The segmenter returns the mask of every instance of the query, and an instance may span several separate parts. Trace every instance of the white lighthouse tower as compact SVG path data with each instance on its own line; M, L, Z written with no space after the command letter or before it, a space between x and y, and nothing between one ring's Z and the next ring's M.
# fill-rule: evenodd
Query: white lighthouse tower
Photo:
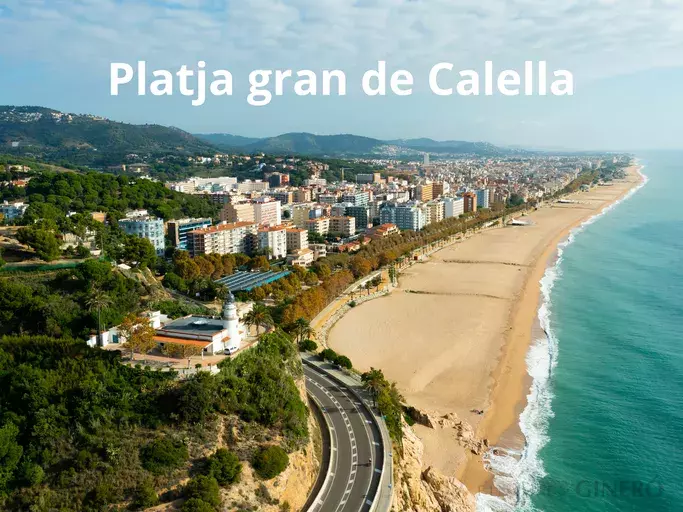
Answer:
M235 303L235 299L233 294L229 292L223 307L223 326L228 332L229 339L225 341L225 348L237 350L241 348L241 332L239 318L237 314L237 309Z

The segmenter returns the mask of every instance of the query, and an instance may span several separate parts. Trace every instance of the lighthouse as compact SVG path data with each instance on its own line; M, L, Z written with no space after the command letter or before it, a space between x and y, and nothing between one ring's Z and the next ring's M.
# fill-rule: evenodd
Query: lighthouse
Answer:
M238 350L241 346L241 333L234 296L230 291L224 303L223 310L223 326L227 331L229 339L225 340L225 348L228 349L228 348Z

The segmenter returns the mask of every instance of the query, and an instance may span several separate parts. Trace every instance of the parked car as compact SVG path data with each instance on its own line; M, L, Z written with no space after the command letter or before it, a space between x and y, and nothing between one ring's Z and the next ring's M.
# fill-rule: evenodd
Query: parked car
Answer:
M232 355L238 351L238 348L236 347L229 347L224 350L224 354L227 355Z

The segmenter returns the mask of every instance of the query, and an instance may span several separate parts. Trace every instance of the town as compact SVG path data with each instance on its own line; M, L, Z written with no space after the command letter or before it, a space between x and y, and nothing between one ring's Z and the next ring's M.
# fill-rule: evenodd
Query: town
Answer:
M121 414L134 416L133 427L116 426L116 419L98 420L110 434L128 432L108 449L136 453L132 466L140 481L132 485L118 469L113 480L87 466L110 460L108 455L78 453L77 474L90 472L97 483L65 487L56 482L51 503L68 503L75 499L90 506L127 501L135 511L160 503L181 503L183 511L213 510L232 499L238 510L280 502L278 510L307 509L305 499L324 499L323 508L349 498L359 509L368 497L359 490L349 494L328 493L312 476L295 495L287 489L303 474L284 471L291 465L310 468L304 474L333 475L329 466L300 457L314 451L312 438L327 424L346 429L343 417L329 416L336 403L325 393L358 393L366 420L378 429L370 435L363 424L352 426L366 464L359 466L350 457L341 461L344 472L358 473L359 482L375 482L372 502L387 511L392 500L392 464L399 464L409 406L381 370L357 372L351 359L324 344L330 325L352 306L386 295L397 286L399 274L443 247L465 240L477 231L505 227L524 230L526 214L546 204L562 204L564 194L605 186L620 178L630 159L625 155L529 155L447 158L422 152L419 159L364 158L331 159L284 155L226 153L150 156L130 154L103 170L73 169L32 159L3 156L0 178L0 326L5 353L16 361L58 350L62 379L74 380L74 372L95 372L98 376L83 383L130 381L129 388L112 387ZM53 448L46 437L33 441L46 449L22 466L31 493L38 492L44 469L56 460L72 461L72 448ZM6 397L33 425L41 421L17 397L23 365L7 374ZM223 428L240 434L202 463L196 451L203 438L221 439ZM160 492L170 475L186 475L188 458L202 470L185 484ZM12 494L15 508L32 501L36 495ZM298 387L304 374L310 386L308 407ZM343 384L343 391L327 387L330 376ZM51 390L52 402L66 400L59 390ZM263 436L282 436L282 442L263 442ZM311 424L309 408L324 416ZM130 404L122 393L136 393L139 398ZM199 424L205 432L199 438L192 429ZM64 421L71 422L79 413L74 409ZM91 436L78 442L92 447ZM163 436L163 428L181 429Z

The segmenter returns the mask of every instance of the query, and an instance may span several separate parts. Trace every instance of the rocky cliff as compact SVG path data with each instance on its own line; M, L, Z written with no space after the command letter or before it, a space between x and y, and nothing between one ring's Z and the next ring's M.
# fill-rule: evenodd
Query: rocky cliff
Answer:
M404 437L403 442L403 453L401 457L395 457L394 476L394 494L392 510L398 512L475 512L476 507L474 496L468 491L466 487L455 478L442 475L430 467L423 469L423 445L410 426L404 423L403 428Z

